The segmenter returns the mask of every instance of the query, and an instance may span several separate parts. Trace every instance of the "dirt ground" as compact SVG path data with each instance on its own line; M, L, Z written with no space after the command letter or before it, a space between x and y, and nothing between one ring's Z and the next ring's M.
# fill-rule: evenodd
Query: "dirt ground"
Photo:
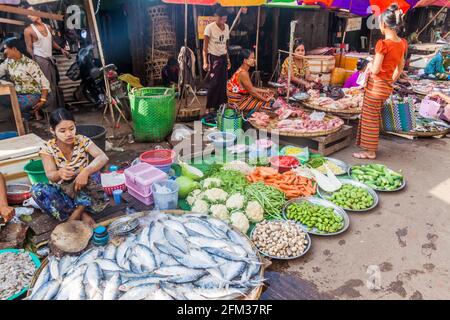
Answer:
M351 214L351 226L345 234L337 237L313 237L312 249L308 255L298 260L290 262L274 262L266 274L268 286L261 299L450 299L449 263L450 259L450 156L450 139L423 139L411 141L395 137L382 137L378 162L388 165L392 169L404 171L408 184L406 189L397 193L384 193L380 195L380 204L378 208L366 214ZM142 151L151 149L152 144L124 144L125 152L109 152L111 163L117 163L134 160ZM79 123L101 123L100 113L86 112L76 115ZM358 149L352 146L332 156L352 164L361 163L350 156ZM45 124L32 125L32 130L42 135L45 131ZM120 131L124 133L128 129L123 126Z

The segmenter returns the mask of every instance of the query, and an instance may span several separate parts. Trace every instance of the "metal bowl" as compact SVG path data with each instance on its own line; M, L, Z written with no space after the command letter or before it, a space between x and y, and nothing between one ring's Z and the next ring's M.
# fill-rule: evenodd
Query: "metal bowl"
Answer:
M298 225L298 226L302 232L305 232L307 241L308 241L307 247L305 249L303 253L297 256L288 258L282 258L274 256L269 255L266 253L260 250L253 241L253 235L257 226L259 225L256 225L253 229L250 234L250 239L255 247L257 248L261 255L266 257L269 258L279 260L294 260L299 258L307 254L311 248L311 238L308 233L304 231L301 225L301 224L295 222L290 220L272 220L269 222L278 222L276 221L287 223L292 223Z
M291 221L297 222L302 228L307 233L319 236L333 236L338 235L344 233L348 229L350 225L350 221L349 217L345 211L345 210L331 202L326 200L314 197L308 197L304 198L299 198L291 200L287 202L283 209L283 215L286 220L291 220L287 216L287 211L288 207L294 203L308 202L313 204L322 206L328 208L333 208L335 213L336 214L342 216L344 220L344 225L342 229L337 232L333 233L322 233L315 228L311 230L305 225L300 222L292 220Z
M108 230L112 235L120 236L128 234L132 232L138 228L139 226L139 220L135 218L131 217L124 217L115 221L109 225Z
M346 208L341 208L346 211L351 212L366 212L371 210L378 206L379 202L379 198L377 194L373 189L366 185L360 182L354 180L348 179L341 179L343 178L339 179L343 184L350 184L354 186L362 188L366 190L367 190L374 200L374 204L369 208L361 210L354 210ZM329 193L323 190L319 187L318 190L318 194L322 199L327 200L331 197L332 193Z
M292 96L293 99L297 101L304 101L309 99L310 97L310 95L304 92L299 92L301 93L297 93Z
M403 176L403 181L402 185L398 188L394 190L386 190L375 188L371 188L374 190L380 192L396 192L402 190L406 187L406 180ZM361 183L365 183L363 182L358 180L351 175L352 169L356 166L364 166L364 164L360 164L358 165L354 165L348 168L347 172L349 177L355 181L357 181ZM394 171L388 168L388 170L394 172Z
M325 157L326 160L332 162L343 169L344 173L336 176L343 176L347 175L348 169L349 171L350 166L346 163L345 162L338 159L333 158Z
M268 85L275 88L283 88L284 86L285 85L275 82L268 82Z

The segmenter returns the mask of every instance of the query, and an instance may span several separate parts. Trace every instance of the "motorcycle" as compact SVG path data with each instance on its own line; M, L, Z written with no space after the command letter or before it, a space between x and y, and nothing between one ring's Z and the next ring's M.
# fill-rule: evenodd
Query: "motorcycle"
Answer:
M120 108L129 121L131 114L129 102L123 82L119 78L117 68L114 64L110 64L103 67L98 67L99 63L95 58L93 52L94 48L93 44L79 50L76 61L69 69L67 73L68 78L74 81L82 80L80 86L74 93L75 100L79 101L86 100L95 105L99 109L103 108L107 103L105 84L105 77L109 84L111 94L112 104Z

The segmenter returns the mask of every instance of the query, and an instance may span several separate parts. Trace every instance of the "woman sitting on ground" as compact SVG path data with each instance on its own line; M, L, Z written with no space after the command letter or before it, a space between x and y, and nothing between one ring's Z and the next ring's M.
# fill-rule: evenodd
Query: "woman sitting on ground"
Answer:
M305 58L306 50L302 40L298 39L294 41L294 52L292 61L291 72L291 87L290 94L291 96L299 92L305 92L310 89L312 89L315 83L320 83L320 78L313 77L311 74L309 64ZM279 88L279 94L284 95L287 93L288 82L289 72L289 57L284 62L281 69L280 77L277 83L283 84L284 88Z
M52 184L38 184L33 186L32 190L33 198L42 210L61 221L70 220L80 220L91 226L95 226L95 220L89 215L103 211L108 206L108 199L101 186L99 171L106 165L109 160L105 153L88 138L84 136L76 134L76 124L73 115L65 109L56 109L50 117L51 132L55 137L46 143L40 154L43 161L46 174ZM91 163L89 159L90 155L94 159Z
M50 84L38 64L25 55L26 50L24 44L18 38L11 38L4 41L3 49L6 60L0 66L0 78L7 75L14 84L18 100L22 115L25 119L29 119L34 112L36 119L40 120L39 112L46 104L50 88ZM11 109L11 105L9 96L0 96L0 107Z
M450 80L450 75L447 71L445 67L445 61L450 53L450 45L446 45L440 49L434 57L429 61L424 70L425 75L429 78L440 80Z
M255 57L254 52L245 49L240 52L239 57L242 62L240 67L228 82L227 89L228 100L229 104L237 106L237 108L245 113L247 113L253 110L256 111L262 109L270 109L274 101L274 94L268 89L261 89L257 88L252 84L249 72L250 68L255 67Z

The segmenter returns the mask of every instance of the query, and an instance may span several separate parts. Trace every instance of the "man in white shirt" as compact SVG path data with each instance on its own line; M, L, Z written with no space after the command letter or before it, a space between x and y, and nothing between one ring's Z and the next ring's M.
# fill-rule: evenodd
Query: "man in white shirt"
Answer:
M216 21L210 24L205 28L204 37L203 58L204 64L203 69L209 73L208 79L209 86L207 100L207 109L213 109L217 110L221 105L227 103L227 96L226 89L228 77L228 71L231 67L230 59L229 59L227 47L230 36L229 26L226 24L228 13L225 9L221 7L215 12Z

